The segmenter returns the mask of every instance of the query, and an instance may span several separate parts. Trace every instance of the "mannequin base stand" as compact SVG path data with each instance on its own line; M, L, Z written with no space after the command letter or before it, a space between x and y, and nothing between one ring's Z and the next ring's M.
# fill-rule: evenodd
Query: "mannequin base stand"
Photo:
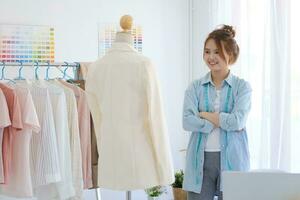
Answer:
M96 189L96 198L97 200L101 200L101 197L100 188L96 188L95 191Z
M96 189L96 196L97 200L101 200L101 197L100 188L96 188L95 191ZM126 191L126 200L131 200L131 191Z
M126 200L131 200L131 191L126 191Z

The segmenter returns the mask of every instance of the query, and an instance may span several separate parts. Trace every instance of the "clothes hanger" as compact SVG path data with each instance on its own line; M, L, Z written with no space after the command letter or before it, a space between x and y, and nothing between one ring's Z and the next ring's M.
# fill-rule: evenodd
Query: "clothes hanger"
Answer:
M76 78L68 76L69 79L65 81L67 82L77 86L80 86L81 84L81 83L77 81L81 81L76 73L78 73L79 67L80 67L80 63L76 62L74 63L76 63L76 67L73 68L73 72L75 77L78 77ZM66 75L66 73L68 66L64 71L64 75ZM65 63L68 65L68 64L66 61ZM63 78L66 79L66 76Z
M63 79L67 78L66 77L67 73L66 73L69 67L68 68L68 64L69 63L65 62L67 66L66 67L63 72Z
M81 70L80 67L80 63L78 62L74 62L76 65L77 66L73 68L74 79L78 81L82 81L83 79L82 74L79 73L81 73L80 70Z
M49 72L50 66L50 62L48 60L47 64L48 64L46 71L46 75L45 79L48 80L49 80Z
M39 65L37 61L33 62L36 64L35 71L35 80L39 80L38 73ZM34 65L34 64L33 63L33 65Z
M1 76L0 80L3 80L4 78L4 73L3 75L4 71L4 62L2 62Z
M25 80L22 76L22 70L24 66L23 67L23 62L21 61L17 61L20 62L20 65L18 77L14 80Z
M63 62L65 63L65 65L63 64L56 67L62 74L63 76L60 78L58 79L63 79L66 80L64 79L69 78L69 80L71 80L75 79L67 74L67 69L69 68L69 64L67 62ZM62 67L67 67L63 70L59 69ZM73 80L72 82L74 83Z
M11 79L5 78L5 75L4 74L6 65L5 62L2 61L2 67L3 65L2 69L2 73L1 80L5 80L9 82L7 83L11 83L16 84L16 82L15 81Z

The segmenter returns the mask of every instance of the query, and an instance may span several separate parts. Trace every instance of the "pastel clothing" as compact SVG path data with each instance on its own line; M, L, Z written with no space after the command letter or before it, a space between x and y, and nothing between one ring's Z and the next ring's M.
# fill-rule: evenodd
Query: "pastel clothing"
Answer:
M2 194L9 196L18 197L33 197L33 191L31 178L30 159L30 142L32 133L37 134L40 130L40 126L36 112L31 95L29 89L21 86L12 85L15 89L20 105L22 117L23 129L16 132L12 133L12 140L11 153L12 151L11 163L10 178L8 183L4 185L0 186Z
M164 115L159 87L154 67L149 59L138 53L132 46L125 42L115 42L112 47L106 55L89 66L86 82L86 91L88 95L88 102L91 110L95 128L97 141L97 146L99 151L98 172L98 181L99 187L118 190L131 190L147 188L158 185L168 185L172 183L174 178L171 150Z
M9 181L11 167L12 153L11 149L12 147L12 134L17 132L18 130L22 130L23 128L22 117L21 110L18 97L14 89L9 86L2 83L0 83L0 88L2 91L6 99L8 109L11 123L11 125L5 128L4 129L3 133L2 148L3 168L4 174L4 184L7 184Z
M237 77L230 73L226 79L222 83L220 97L220 110L219 114L220 132L220 147L221 171L231 170L240 171L245 171L250 168L248 142L246 127L246 120L251 107L251 95L252 91L249 83L244 80ZM183 128L187 131L192 132L187 150L186 159L185 176L182 189L196 193L200 193L203 181L203 174L204 154L206 142L209 135L214 130L214 125L209 121L199 117L199 112L203 111L208 112L214 112L214 101L216 98L216 90L211 78L211 73L208 73L206 76L198 80L193 81L187 89L185 93L183 112Z
M92 170L92 175L93 189L98 188L98 161L99 157L97 143L95 130L92 117L91 118L91 152ZM86 77L89 67L91 64L91 62L80 62L79 78L85 79L83 80L76 80L75 83L79 85L78 86L84 90L85 90L85 81Z
M3 132L4 128L10 126L11 124L10 118L9 115L9 111L7 105L6 99L1 89L0 90L0 111L1 109L0 116L0 144L2 144L3 138ZM2 148L0 148L0 183L4 183L4 176L3 163Z
M37 115L41 128L39 133L32 135L30 146L31 170L32 182L34 190L42 186L57 182L61 180L60 163L58 152L57 139L51 101L48 89L39 87L34 84L27 84L27 86L30 90ZM25 83L22 84L25 85Z
M92 165L92 176L93 188L99 188L98 181L98 163L99 155L98 151L96 135L94 126L93 121L92 119L91 121L91 151L92 159L91 157Z
M72 197L72 199L82 199L83 197L83 186L82 165L81 149L80 142L80 136L79 131L78 116L77 105L75 96L73 90L67 87L63 84L58 81L59 80L53 80L55 81L51 81L51 83L55 84L63 89L66 96L67 109L68 113L68 125L70 133L70 144L71 154L72 170L72 174L73 186L75 190L75 197Z
M82 163L82 169L84 185L84 189L92 188L93 187L92 178L92 171L91 150L91 127L90 114L90 110L88 106L87 99L85 91L78 87L72 84L62 81L60 82L74 91L77 103L78 119L79 123L80 141L81 145Z
M48 89L51 101L52 108L54 119L55 129L57 138L57 142L59 161L60 167L61 181L54 184L47 185L43 187L39 187L36 191L36 195L39 199L43 199L43 200L56 198L65 199L72 197L75 195L72 178L71 156L70 143L70 136L69 129L68 125L66 97L63 89L55 85L50 83L43 80L39 80L34 83L39 87Z

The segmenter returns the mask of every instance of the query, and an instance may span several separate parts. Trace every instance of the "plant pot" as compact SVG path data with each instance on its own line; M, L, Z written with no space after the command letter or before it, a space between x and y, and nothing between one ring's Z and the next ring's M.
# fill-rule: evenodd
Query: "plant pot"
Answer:
M152 197L148 196L148 200L159 200L159 197Z
M182 188L173 188L173 190L174 200L187 200L187 195L186 191L182 190Z

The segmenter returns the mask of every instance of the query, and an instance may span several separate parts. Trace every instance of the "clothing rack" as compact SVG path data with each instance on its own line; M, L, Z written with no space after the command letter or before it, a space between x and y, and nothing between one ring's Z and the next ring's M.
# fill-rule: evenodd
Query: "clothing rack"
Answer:
M72 78L75 80L80 80L81 75L80 74L80 63L76 62L57 62L53 63L47 62L31 62L33 63L26 62L22 62L6 63L2 61L0 61L0 81L3 80L11 80L9 79L2 79L5 77L5 73L4 73L6 68L17 67L19 67L19 77L21 80L22 76L22 71L23 67L30 67L34 68L36 77L37 79L38 68L46 68L46 76L48 79L48 70L51 68L55 68L62 72L64 76L65 77ZM95 192L97 200L101 200L101 196L100 189L96 187ZM73 68L74 78L66 74L68 68ZM66 68L63 70L59 69L61 68Z
M21 74L21 70L22 72L23 67L31 67L35 68L36 76L38 68L45 68L45 67L49 69L54 67L62 71L58 68L62 67L69 68L73 68L74 75L74 79L77 80L79 80L80 63L76 62L71 62L73 63L67 62L57 62L53 63L47 62L34 62L30 63L26 62L21 62L6 63L2 61L0 61L0 66L2 67L2 71L1 75L3 79L4 69L7 67L19 67L19 77ZM66 74L66 70L62 73ZM47 76L48 74L48 69L47 71ZM1 81L1 77L0 79Z

